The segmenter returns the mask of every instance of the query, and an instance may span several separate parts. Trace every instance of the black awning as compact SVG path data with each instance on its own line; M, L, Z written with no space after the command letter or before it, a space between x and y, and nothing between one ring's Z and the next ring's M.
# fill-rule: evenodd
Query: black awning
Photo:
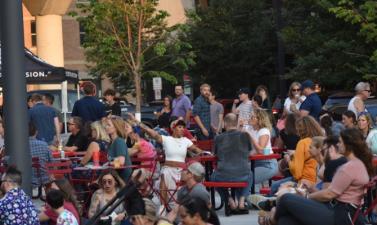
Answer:
M78 83L79 81L78 70L68 70L62 67L56 67L49 64L43 60L32 53L32 52L25 48L25 67L26 71L25 74L27 84L49 84L60 83L64 81L67 81L71 83ZM0 83L1 81L2 74L1 71L1 59L0 61ZM1 54L1 45L0 47L0 56Z

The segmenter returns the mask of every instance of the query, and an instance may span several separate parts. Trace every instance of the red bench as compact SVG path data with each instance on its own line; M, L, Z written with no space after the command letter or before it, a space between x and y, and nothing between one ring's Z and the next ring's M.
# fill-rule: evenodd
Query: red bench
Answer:
M203 184L206 187L211 189L211 200L212 208L215 208L213 209L218 210L225 206L225 215L228 216L230 215L228 203L228 198L226 195L224 199L222 199L221 205L217 208L216 209L216 205L214 193L214 188L219 188L232 189L232 194L234 190L234 188L244 188L248 186L248 183L246 182L228 182L210 181L204 181Z

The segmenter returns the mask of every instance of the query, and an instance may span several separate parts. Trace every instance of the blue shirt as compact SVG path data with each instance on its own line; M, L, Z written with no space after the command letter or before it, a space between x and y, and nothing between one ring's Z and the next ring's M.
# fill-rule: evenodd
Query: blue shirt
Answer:
M318 122L319 120L319 116L322 109L322 103L319 97L316 93L313 93L306 97L305 101L301 104L300 111L303 110L308 111L310 116L311 116L317 120Z
M194 101L193 112L193 116L199 116L200 119L203 124L208 131L209 133L211 130L211 124L210 107L210 103L201 95Z
M29 121L33 123L35 126L37 130L37 134L36 138L39 140L45 141L45 142L49 143L54 140L53 139L56 132L55 129L54 118L57 117L56 112L52 107L44 105L44 104L40 102L35 105L30 109L29 110Z
M185 119L186 114L191 108L191 102L189 98L185 95L183 95L178 98L175 98L172 103L172 111L171 116L182 117Z
M81 99L75 102L72 112L71 116L77 116L82 118L84 124L89 121L96 121L101 119L106 116L105 107L105 105L98 101L95 97L91 96L86 96Z
M25 194L23 190L19 188L14 188L6 193L4 197L0 201L0 224L5 225L38 225L40 224L37 212L35 207L29 197Z
M108 150L108 160L111 161L120 156L124 156L125 158L125 166L130 166L132 165L131 160L128 153L128 149L125 140L119 137L117 137L111 144ZM131 168L125 168L127 169L119 170L118 171L119 173L122 178L127 182L130 176L131 176L132 170Z
M32 137L29 137L29 144L32 158L33 157L38 157L39 161L39 163L41 166L39 169L39 175L38 172L35 168L33 168L32 173L32 182L33 186L40 186L40 185L48 183L50 179L45 167L45 162L50 162L52 158L52 154L49 148L48 147L47 143L36 139Z

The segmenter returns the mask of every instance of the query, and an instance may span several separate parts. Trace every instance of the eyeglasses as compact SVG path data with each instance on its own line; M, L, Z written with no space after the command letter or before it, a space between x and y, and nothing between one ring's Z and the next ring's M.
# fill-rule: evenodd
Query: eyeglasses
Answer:
M14 183L14 181L5 179L6 180L0 180L1 183L5 182Z
M363 90L366 91L369 93L371 93L371 90Z
M296 92L301 91L301 89L292 89L292 92Z
M69 122L66 124L71 125L75 125L75 123L71 123Z
M106 180L108 179L103 179L102 182L103 184L107 184L112 185L113 184L113 180L110 179Z

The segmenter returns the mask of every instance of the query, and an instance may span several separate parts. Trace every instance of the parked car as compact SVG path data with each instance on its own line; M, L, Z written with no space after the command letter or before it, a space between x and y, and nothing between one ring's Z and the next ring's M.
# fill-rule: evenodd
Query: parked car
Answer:
M322 108L323 110L331 113L335 121L341 121L342 117L342 115L346 110L347 112L349 102L354 95L350 93L346 92L342 92L329 96ZM376 121L377 111L377 100L374 95L370 97L370 98L365 101L365 106L374 121Z

